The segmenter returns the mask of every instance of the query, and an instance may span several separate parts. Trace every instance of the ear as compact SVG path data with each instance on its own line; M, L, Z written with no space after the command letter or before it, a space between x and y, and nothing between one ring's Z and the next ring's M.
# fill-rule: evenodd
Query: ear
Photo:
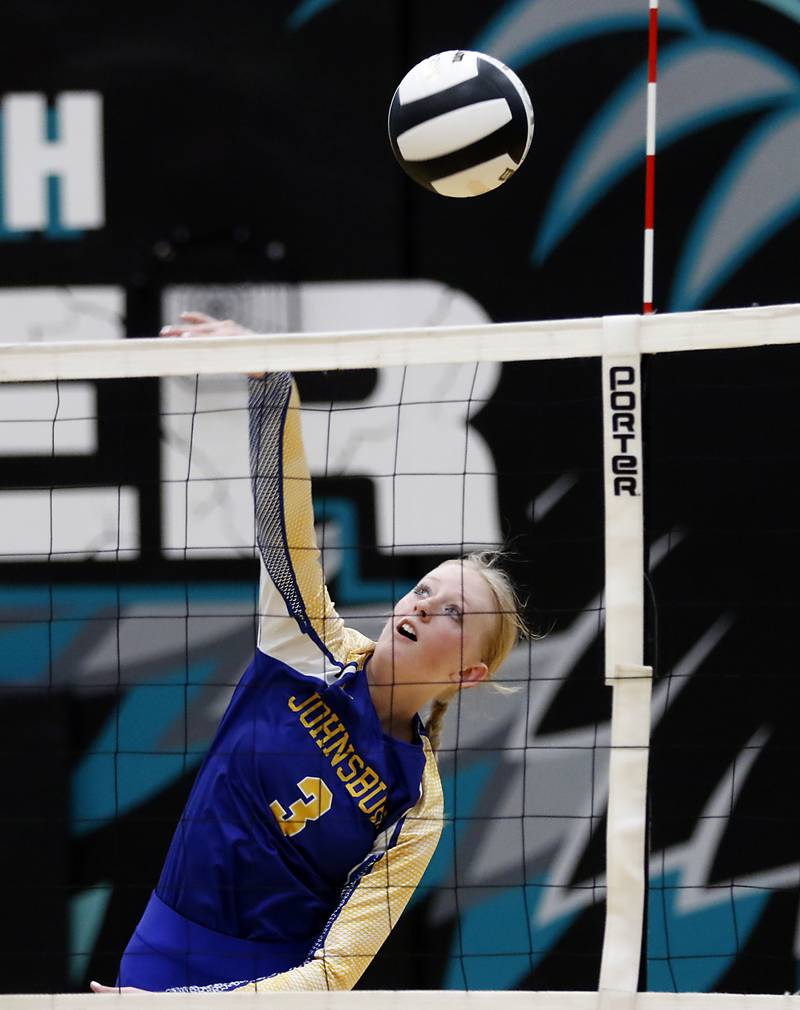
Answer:
M473 687L479 684L487 678L489 674L488 666L482 662L464 669L460 673L460 686L463 688Z

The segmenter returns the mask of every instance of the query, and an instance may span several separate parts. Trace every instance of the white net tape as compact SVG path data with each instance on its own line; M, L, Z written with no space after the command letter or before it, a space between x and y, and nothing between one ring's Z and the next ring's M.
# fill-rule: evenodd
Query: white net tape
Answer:
M158 1006L175 1010L218 1010L231 1001L235 1010L259 1010L266 1005L273 1010L415 1010L798 1010L800 996L716 994L623 993L606 989L600 992L533 992L371 991L277 994L137 994L133 993L94 995L69 994L57 995L0 996L0 1005L5 1010L96 1010L112 1007L122 1010L153 1010Z
M517 361L593 357L603 353L604 318L454 327L332 333L277 334L222 338L144 339L46 344L7 344L0 346L0 381L33 381L62 379L209 374L220 372L247 372L288 370L299 371L485 361ZM642 354L797 343L800 339L800 304L756 308L636 317Z

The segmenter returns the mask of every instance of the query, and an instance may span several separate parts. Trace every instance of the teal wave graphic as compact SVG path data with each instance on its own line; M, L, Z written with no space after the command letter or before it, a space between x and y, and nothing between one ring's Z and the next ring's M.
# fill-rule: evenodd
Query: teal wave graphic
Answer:
M292 12L287 19L287 25L289 29L295 31L300 29L322 11L334 5L339 0L302 0Z
M676 870L663 876L651 875L648 900L647 991L670 992L712 992L716 982L731 965L758 922L772 893L770 889L759 891L749 887L738 887L734 884L707 892L694 909L680 908L681 900L691 889ZM709 951L709 941L713 941L714 949Z
M786 16L800 23L800 0L754 0L754 2L769 7Z
M672 45L660 62L658 144L659 150L708 126L757 109L770 109L800 94L800 75L794 68L764 48L729 35L708 35ZM645 90L645 70L643 66L628 78L596 116L574 148L547 207L532 253L533 262L540 264L591 209L627 174L644 164Z
M518 69L559 49L593 38L626 31L647 31L649 19L648 7L639 0L596 0L591 4L565 3L561 0L515 0L503 6L474 40L472 48L491 55ZM702 23L691 0L662 0L659 18L661 27L678 32L695 33L702 31Z
M800 103L787 109L782 109L754 129L736 151L706 197L695 220L679 260L669 301L671 311L688 311L704 305L724 283L767 242L800 215L800 178L790 167L797 164L797 153L800 149Z
M773 185L774 165L791 166L797 161L793 113L782 111L800 104L800 73L774 52L740 36L706 29L692 0L661 0L659 26L683 37L660 47L657 144L659 150L712 125L759 111L768 117L766 124L752 132L710 189L680 256L668 302L672 310L701 308L730 275L797 216L800 184L790 169ZM646 64L642 62L598 112L573 147L549 199L532 246L531 264L538 267L616 185L644 165L646 110ZM615 33L647 30L648 6L635 0L598 0L592 3L565 4L560 0L508 0L474 38L473 48L495 55L518 70L564 47ZM800 0L752 0L784 15L800 24Z

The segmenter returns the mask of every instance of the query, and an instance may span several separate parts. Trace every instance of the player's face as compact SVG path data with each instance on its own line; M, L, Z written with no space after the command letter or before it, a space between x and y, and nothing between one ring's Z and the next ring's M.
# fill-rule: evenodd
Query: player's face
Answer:
M412 590L397 603L393 615L380 636L380 645L391 650L394 684L429 684L443 689L463 683L459 672L480 667L484 660L487 642L496 631L498 619L494 597L488 584L479 571L458 562L446 562L426 575ZM474 675L476 680L485 676L485 670Z

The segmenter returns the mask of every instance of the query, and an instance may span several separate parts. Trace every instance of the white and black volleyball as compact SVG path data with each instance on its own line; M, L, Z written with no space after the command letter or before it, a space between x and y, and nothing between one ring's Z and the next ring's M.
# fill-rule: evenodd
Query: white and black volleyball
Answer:
M533 109L529 95L517 75L498 60L478 52L458 50L440 53L423 60L408 72L395 92L389 109L388 126L392 150L405 172L419 184L441 195L452 197L470 197L483 194L501 185L518 169L527 154L533 134Z

